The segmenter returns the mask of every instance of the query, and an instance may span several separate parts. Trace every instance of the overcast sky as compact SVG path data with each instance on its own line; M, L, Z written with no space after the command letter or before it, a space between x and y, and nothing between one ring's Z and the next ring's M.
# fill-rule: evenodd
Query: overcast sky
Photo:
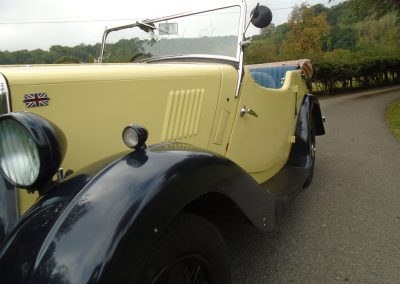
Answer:
M0 0L0 51L6 50L13 51L23 49L31 50L38 48L46 50L52 45L62 45L73 46L81 43L92 44L101 41L101 37L105 27L111 27L133 22L131 20L150 18L210 7L222 3L236 3L240 0L168 0L152 0L148 1L140 0L51 0ZM289 14L294 6L300 4L305 1L299 0L247 0L249 12L258 2L269 7L273 13L273 21L276 25L286 22ZM328 0L308 0L307 3L312 5L321 3L328 6Z

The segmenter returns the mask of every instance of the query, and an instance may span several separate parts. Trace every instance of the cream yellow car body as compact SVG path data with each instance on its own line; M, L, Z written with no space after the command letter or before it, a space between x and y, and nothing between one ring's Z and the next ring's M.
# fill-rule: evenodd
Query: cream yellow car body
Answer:
M107 64L93 65L2 67L0 72L6 76L9 84L13 112L32 112L49 120L63 130L68 142L68 150L61 168L75 171L98 160L126 149L121 138L122 131L128 124L137 123L143 125L149 130L148 144L154 144L166 141L179 141L226 156L242 167L260 183L266 181L280 170L286 162L290 151L297 119L294 109L299 107L307 90L300 71L288 71L284 85L279 89L264 88L255 82L247 67L238 97L234 97L238 71L228 64L211 64L170 63L168 64ZM24 95L32 93L47 93L50 99L48 106L32 108L27 108L24 102ZM20 213L23 213L34 201L36 197L19 190ZM246 106L255 110L259 117L246 116L240 117L240 106Z
M267 7L257 4L247 22L247 6L244 0L236 4L141 21L108 29L104 32L99 57L94 64L0 67L0 171L3 176L0 180L0 283L50 283L61 279L71 283L177 283L184 282L230 284L229 254L217 225L225 221L249 222L262 231L273 231L280 202L311 183L315 164L315 136L325 134L318 98L310 93L310 81L313 70L309 60L253 65L243 65L244 49L247 44L246 32L250 22L257 28L265 28L271 23L272 13Z

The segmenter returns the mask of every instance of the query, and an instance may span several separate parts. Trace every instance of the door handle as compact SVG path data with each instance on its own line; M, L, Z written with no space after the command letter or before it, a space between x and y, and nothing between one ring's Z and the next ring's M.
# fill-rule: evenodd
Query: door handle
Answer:
M258 117L257 113L254 110L246 108L246 106L243 106L240 111L240 117L242 117L246 114L253 115L251 116Z

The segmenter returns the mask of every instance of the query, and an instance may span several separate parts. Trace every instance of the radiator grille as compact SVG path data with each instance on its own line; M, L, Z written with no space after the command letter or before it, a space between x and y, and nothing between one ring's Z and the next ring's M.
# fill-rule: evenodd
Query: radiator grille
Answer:
M182 90L172 91L169 93L166 113L164 119L164 124L161 139L164 140L173 140L192 137L197 135L203 103L205 90L203 89L190 89L188 90Z

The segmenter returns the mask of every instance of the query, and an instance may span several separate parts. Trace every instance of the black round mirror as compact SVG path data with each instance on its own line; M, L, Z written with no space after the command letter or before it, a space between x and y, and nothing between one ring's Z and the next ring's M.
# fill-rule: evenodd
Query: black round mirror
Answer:
M272 19L272 13L270 9L268 7L260 5L258 5L252 10L251 15L251 22L255 27L260 28L264 28L268 26L271 23Z

